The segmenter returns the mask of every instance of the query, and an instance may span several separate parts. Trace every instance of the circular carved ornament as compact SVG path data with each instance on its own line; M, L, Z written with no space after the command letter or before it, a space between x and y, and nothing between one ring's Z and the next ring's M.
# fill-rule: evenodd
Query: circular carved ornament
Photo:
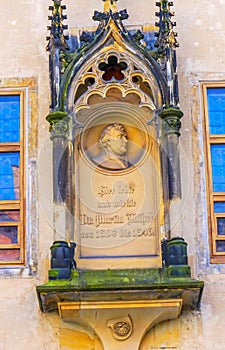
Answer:
M110 329L111 327L112 334L115 339L118 340L122 341L128 339L131 335L133 331L133 327L131 319L129 315L122 317L115 318L117 319L112 319L107 322L107 325Z
M117 336L121 337L125 337L130 333L131 329L131 325L129 323L122 321L124 322L119 322L115 323L113 327L113 331Z

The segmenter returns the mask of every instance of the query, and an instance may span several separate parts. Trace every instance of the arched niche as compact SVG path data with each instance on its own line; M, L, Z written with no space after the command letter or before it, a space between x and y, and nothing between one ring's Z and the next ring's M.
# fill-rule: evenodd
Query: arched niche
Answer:
M91 269L114 268L133 268L160 267L162 263L161 252L161 233L164 221L163 188L162 184L160 146L159 138L160 132L160 125L155 114L156 106L152 99L152 92L148 94L130 84L118 85L113 80L110 84L101 85L99 90L94 86L87 89L76 99L77 91L81 91L78 82L70 96L75 101L72 112L73 120L74 179L74 195L75 200L74 211L74 239L77 243L76 254L76 261L79 268ZM117 152L108 146L109 140L103 145L102 139L114 137L115 132L121 137L125 138L125 151Z

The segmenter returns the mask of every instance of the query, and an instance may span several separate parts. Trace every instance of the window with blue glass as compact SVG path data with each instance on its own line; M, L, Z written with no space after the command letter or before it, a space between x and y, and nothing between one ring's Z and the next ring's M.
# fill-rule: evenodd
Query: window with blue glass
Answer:
M24 132L24 98L23 91L0 91L0 265L20 264L24 263L24 234L25 230L24 215L25 181L24 172L24 140L23 136Z
M206 155L207 165L206 169L207 181L207 196L208 200L210 244L211 252L211 263L225 263L225 84L217 83L208 83L203 85L204 114Z

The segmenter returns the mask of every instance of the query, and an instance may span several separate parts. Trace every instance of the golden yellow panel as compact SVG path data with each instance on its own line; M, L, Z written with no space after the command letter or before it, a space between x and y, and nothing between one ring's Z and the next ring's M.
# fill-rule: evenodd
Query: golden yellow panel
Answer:
M147 332L141 343L140 348L140 350L142 350L153 349L152 344L154 344L154 349L179 349L180 335L179 319L175 319L177 320L169 320L157 325L158 326L153 328L148 332Z
M95 336L92 340L89 335L85 333L70 329L64 328L63 327L60 331L60 349L63 350L73 350L71 349L80 350L103 350L103 348L101 344L99 339Z

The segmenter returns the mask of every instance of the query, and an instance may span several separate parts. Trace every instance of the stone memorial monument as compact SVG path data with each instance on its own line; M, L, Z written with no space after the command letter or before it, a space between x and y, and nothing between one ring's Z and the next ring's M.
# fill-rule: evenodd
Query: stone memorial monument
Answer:
M170 9L172 3L165 0L155 3L159 8L159 16L157 39L149 42L146 32L127 30L122 22L129 17L126 10L118 11L116 0L104 0L104 12L95 11L93 19L99 23L97 30L83 32L80 37L81 46L69 49L62 22L65 17L62 13L65 8L59 0L54 0L54 6L49 7L52 11L49 42L48 46L50 63L51 105L48 119L53 147L53 217L55 241L51 248L51 267L48 272L49 282L36 288L41 308L44 312L58 311L64 321L82 325L82 329L93 329L102 341L102 349L113 350L119 348L121 343L123 349L138 349L147 330L162 321L179 317L183 305L197 309L204 284L191 278L188 264L186 243L182 238L170 237L170 202L180 197L180 183L178 143L180 132L182 112L179 107L178 86L175 49L177 45Z

